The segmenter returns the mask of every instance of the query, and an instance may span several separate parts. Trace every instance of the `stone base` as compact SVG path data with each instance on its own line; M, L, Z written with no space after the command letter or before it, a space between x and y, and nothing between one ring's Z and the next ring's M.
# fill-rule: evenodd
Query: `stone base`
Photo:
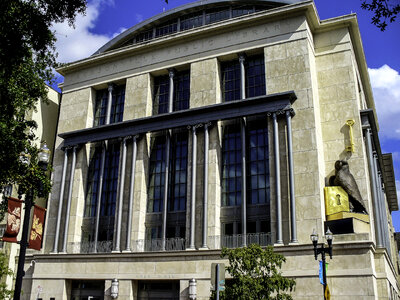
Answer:
M359 213L345 212L339 212L327 216L327 220L329 221L343 219L350 218L354 218L364 222L369 223L369 215Z
M370 232L369 223L370 222L362 220L359 218L354 217L351 217L347 218L333 220L329 220L325 222L325 225L326 229L329 227L333 234L337 234L360 233L368 233Z

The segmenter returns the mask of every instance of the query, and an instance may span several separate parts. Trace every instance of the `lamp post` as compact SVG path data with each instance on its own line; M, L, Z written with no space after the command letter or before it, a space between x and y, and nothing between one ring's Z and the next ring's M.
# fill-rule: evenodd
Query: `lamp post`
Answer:
M26 249L28 245L28 234L29 228L30 214L33 203L33 192L30 188L25 197L25 211L22 232L22 236L20 242L20 251L19 255L17 273L14 292L13 300L20 300L20 296L21 292L23 275L25 275L24 268ZM38 155L38 163L42 170L46 172L50 157L50 151L45 143L40 149ZM19 157L21 161L24 165L29 166L30 162L30 156L23 154ZM42 185L38 188L41 189Z
M314 229L312 235L311 233L310 238L313 244L314 248L314 252L315 260L319 259L318 258L318 255L321 254L322 262L323 287L323 295L325 300L326 300L326 290L327 286L326 273L326 253L329 254L329 255L332 260L332 245L333 235L329 228L328 229L325 234L325 239L327 240L328 246L329 247L325 247L324 243L322 244L320 248L318 248L318 235Z

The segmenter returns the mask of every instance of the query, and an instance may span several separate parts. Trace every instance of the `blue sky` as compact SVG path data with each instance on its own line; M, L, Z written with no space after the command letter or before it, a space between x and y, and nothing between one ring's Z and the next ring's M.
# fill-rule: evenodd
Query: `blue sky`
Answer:
M321 0L314 0L321 19L325 19L353 13L357 13L367 63L373 89L380 127L380 140L383 153L393 153L398 198L400 199L400 65L399 51L400 47L400 19L395 23L390 24L384 33L371 24L372 13L360 9L361 0L337 0L333 1ZM113 37L134 25L146 19L164 11L192 1L184 0L170 0L168 5L162 0L135 1L131 0L91 0L89 2L86 16L78 16L75 28L71 28L65 23L53 25L58 40L56 46L59 53L58 61L63 62L69 62L88 57ZM400 231L400 212L393 212L393 219L396 231ZM399 0L389 0L397 4ZM63 81L60 77L58 81Z

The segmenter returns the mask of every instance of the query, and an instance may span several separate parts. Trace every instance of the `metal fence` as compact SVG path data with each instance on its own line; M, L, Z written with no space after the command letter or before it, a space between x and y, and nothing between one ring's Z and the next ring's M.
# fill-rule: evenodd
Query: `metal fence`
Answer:
M186 249L186 239L182 238L167 238L165 241L165 251L181 251ZM148 239L150 240L145 240L145 245L144 250L147 251L162 251L163 241L162 239Z
M246 245L255 244L259 244L257 245L264 246L271 245L272 243L272 238L271 233L251 233L244 235L240 234L234 235L229 235L221 236L221 247L231 248L235 248L243 246L244 238L246 239Z

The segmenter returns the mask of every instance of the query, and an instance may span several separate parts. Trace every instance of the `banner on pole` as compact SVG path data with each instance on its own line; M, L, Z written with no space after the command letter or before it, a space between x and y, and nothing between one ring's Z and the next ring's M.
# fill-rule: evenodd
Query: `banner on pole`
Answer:
M29 245L28 247L35 250L40 250L42 245L44 227L45 215L46 210L40 206L34 205L34 208L32 225L29 238Z
M323 263L321 259L319 262L319 279L321 284L324 284L323 277L323 271L322 267ZM325 263L325 271L327 275L328 263Z
M326 300L330 300L331 296L330 298L331 295L328 284L326 284L325 291L325 298Z
M3 241L17 243L17 236L19 232L21 225L21 214L22 200L15 198L9 197L8 200L8 209L7 222L7 226L2 239Z

